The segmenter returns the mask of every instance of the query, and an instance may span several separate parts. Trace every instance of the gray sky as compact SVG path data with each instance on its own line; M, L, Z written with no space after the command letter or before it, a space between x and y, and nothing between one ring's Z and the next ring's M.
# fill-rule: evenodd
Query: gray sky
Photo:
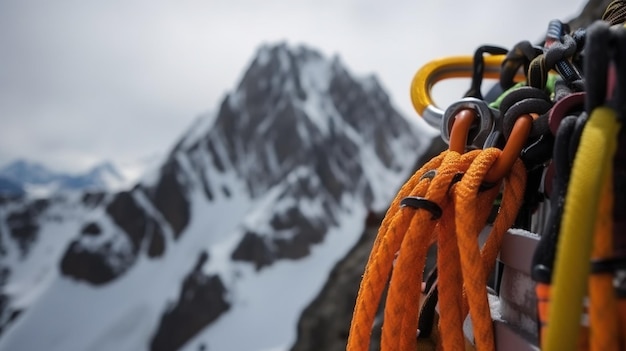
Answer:
M427 61L446 55L470 54L481 44L495 44L509 48L521 40L537 40L544 34L550 19L566 20L579 12L584 0L479 0L473 1L429 0L264 0L176 0L120 0L98 1L70 0L0 0L0 167L19 157L39 161L56 170L82 171L105 159L124 165L158 154L164 154L199 114L215 108L226 92L234 87L260 44L286 41L292 45L303 43L319 50L328 57L338 54L353 73L359 75L376 73L399 109L407 115L418 118L411 106L408 91L413 74Z

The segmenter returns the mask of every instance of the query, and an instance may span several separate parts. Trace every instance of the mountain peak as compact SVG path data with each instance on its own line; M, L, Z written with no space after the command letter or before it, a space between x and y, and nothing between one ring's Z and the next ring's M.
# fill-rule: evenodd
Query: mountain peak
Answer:
M0 169L0 177L26 190L28 193L37 197L45 197L60 190L116 190L126 185L126 180L112 163L107 161L101 163L95 166L87 172L80 174L74 174L67 172L56 172L39 163L22 159L19 159Z
M259 64L263 65L274 59L280 60L286 69L293 63L291 60L296 59L300 61L308 61L324 59L323 55L317 50L309 47L303 44L291 45L284 41L274 44L263 44L257 49L256 58Z
M418 130L397 112L375 78L355 78L337 57L329 59L314 49L281 43L260 47L236 90L226 95L221 104L195 122L158 166L131 189L115 193L95 192L69 198L21 204L0 213L0 253L5 242L18 242L9 247L11 273L24 267L20 257L32 260L47 277L32 280L45 284L59 277L62 283L28 289L22 274L12 274L6 286L15 287L0 317L22 309L29 308L0 341L1 349L37 349L54 342L58 350L89 350L105 339L107 349L146 349L148 339L153 350L174 350L185 344L194 349L229 350L272 349L287 342L294 329L292 323L315 291L320 289L331 266L352 246L359 236L368 211L382 211L431 138L420 138ZM93 333L81 338L70 338L67 330L83 331L85 316L99 316L105 306L107 319L98 321ZM50 298L63 298L64 320L49 322ZM154 330L143 329L119 333L119 321L127 321L130 312L137 325L159 326ZM275 318L281 325L250 317L248 306L282 316ZM275 277L294 282L304 273L315 272L284 296L284 284L276 284ZM32 291L41 291L43 296L25 307L19 298ZM236 330L256 331L262 337L228 338ZM97 166L93 173L114 174L108 164ZM72 278L93 285L93 289L64 282ZM148 299L139 289L158 286L165 289L150 289ZM46 251L47 261L43 265L35 255ZM32 333L45 330L44 337L32 339ZM80 308L69 308L75 299L82 303ZM50 244L54 244L54 254L48 254ZM116 306L111 309L101 298ZM172 295L178 284L178 298ZM48 269L56 263L60 269Z
M279 92L288 92L299 100L306 100L306 91L310 89L321 92L327 92L333 68L332 62L328 60L318 51L303 45L291 46L284 42L273 45L265 44L258 49L255 57L239 86L238 91L242 89L250 90L250 81L256 81L259 89L266 90L270 89Z
M57 176L56 173L50 170L41 164L39 163L22 159L18 159L2 168L0 174L5 177L14 181L20 182L25 180L30 183L37 184L44 184L50 182Z

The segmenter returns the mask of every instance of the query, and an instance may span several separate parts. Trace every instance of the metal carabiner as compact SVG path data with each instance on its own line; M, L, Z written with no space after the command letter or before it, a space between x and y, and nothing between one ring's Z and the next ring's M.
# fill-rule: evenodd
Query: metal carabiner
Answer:
M476 148L482 148L489 136L493 133L498 111L489 107L485 101L475 98L468 97L460 100L450 105L443 114L441 126L441 138L450 145L450 150L454 149L459 152L463 152L466 146L470 145ZM463 131L455 132L453 138L452 130L455 123L457 123L457 118L463 110L468 110L472 112L474 118L466 122L463 116L464 123ZM470 129L476 124L476 118L478 118L477 128Z
M432 87L439 81L449 78L467 78L472 76L473 70L473 56L454 56L434 60L427 63L416 73L412 81L410 92L412 103L417 113L430 125L440 129L444 112L433 101L431 94ZM484 73L484 78L495 79L499 79L500 71L500 66L506 55L493 55L484 57L485 70Z

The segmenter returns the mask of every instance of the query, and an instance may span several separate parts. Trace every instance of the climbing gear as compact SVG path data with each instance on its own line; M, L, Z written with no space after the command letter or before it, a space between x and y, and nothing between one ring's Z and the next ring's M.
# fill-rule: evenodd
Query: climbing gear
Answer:
M430 61L417 72L411 84L411 98L416 111L432 126L439 128L448 149L424 164L405 183L392 202L381 225L364 272L354 310L347 347L349 351L369 351L371 335L381 301L384 305L381 350L626 350L626 130L621 128L626 112L626 1L615 0L607 7L603 19L586 28L571 29L556 19L549 23L544 42L538 45L522 40L510 50L490 45L480 46L472 56L458 56ZM459 77L471 78L471 85L463 98L442 110L431 99L431 88L440 80ZM436 265L423 282L427 252L433 244L437 249ZM491 92L484 96L481 91L483 79L497 80Z

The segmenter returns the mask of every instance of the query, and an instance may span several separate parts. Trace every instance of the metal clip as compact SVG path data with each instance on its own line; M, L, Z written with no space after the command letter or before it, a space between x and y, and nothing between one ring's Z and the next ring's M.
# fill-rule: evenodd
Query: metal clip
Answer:
M473 56L453 56L430 61L417 72L412 81L410 90L412 103L417 113L430 125L437 128L441 127L443 112L434 102L431 96L431 89L439 81L450 78L468 78L472 76L473 70ZM494 79L498 79L500 75L500 66L506 55L494 55L485 57L484 62L485 67L484 78Z
M450 105L443 114L441 129L441 137L446 143L450 144L450 136L453 124L458 113L464 110L472 110L475 114L477 119L477 127L470 128L467 138L467 144L476 148L482 148L486 141L493 131L497 117L499 113L497 110L490 108L486 102L481 99L471 98L464 98Z

